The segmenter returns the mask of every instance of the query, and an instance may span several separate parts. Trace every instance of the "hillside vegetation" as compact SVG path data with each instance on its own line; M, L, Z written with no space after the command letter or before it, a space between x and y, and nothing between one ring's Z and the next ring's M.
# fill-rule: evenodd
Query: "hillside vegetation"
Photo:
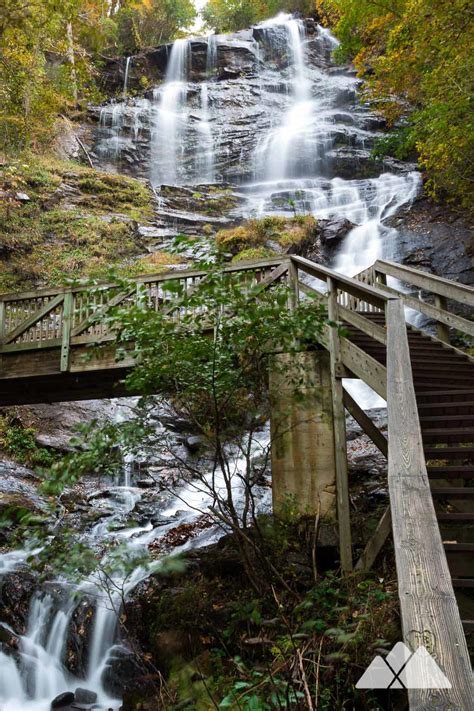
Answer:
M353 60L360 76L364 78L366 94L396 130L379 148L403 159L415 151L427 176L427 189L431 195L467 209L471 208L472 185L474 180L474 130L472 80L474 72L474 56L472 52L472 39L474 31L474 14L469 0L329 0L316 0L316 8L322 21L332 27L341 41L337 56L342 60Z

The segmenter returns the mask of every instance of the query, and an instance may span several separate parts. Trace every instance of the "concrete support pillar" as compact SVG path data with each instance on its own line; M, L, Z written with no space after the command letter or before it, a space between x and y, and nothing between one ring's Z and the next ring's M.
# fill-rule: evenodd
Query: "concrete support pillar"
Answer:
M275 513L284 513L289 507L304 515L314 515L318 512L323 520L332 521L336 516L336 472L330 365L329 353L324 351L272 355L270 366L271 434L272 438L271 453L273 497L273 506Z

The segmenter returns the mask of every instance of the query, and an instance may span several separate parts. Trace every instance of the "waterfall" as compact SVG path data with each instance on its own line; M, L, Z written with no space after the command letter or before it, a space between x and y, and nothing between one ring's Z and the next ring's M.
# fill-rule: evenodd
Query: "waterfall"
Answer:
M206 64L206 74L208 78L215 73L217 65L217 35L209 35L207 41Z
M185 109L187 94L187 82L189 59L189 42L185 39L178 39L173 44L168 62L164 85L153 93L154 109L151 144L152 148L152 155L151 176L153 184L175 184L179 179L181 172L178 162L183 152L182 147L183 139L187 129L187 113Z
M207 183L212 183L215 178L215 159L214 140L209 113L209 86L208 82L203 82L201 86L201 118L198 125L197 170L197 177L198 182Z
M130 65L132 60L132 57L128 56L126 60L125 74L124 77L123 96L124 100L127 96L128 81Z
M256 154L257 174L262 172L267 181L279 180L303 175L307 168L308 158L312 153L313 146L308 146L308 139L312 135L314 103L311 99L311 87L307 75L304 45L305 32L303 21L294 19L289 15L281 14L275 19L262 24L270 45L272 44L272 33L282 27L286 34L287 49L290 60L290 104L279 125L269 133L257 147Z

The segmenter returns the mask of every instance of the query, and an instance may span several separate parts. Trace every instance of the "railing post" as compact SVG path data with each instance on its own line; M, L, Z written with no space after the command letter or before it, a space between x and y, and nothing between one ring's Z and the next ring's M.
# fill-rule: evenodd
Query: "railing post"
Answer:
M450 343L449 331L449 327L445 324L439 321L437 323L437 335L438 339L448 344ZM435 295L434 299L435 301L435 305L439 310L447 311L447 301L446 297L439 295Z
M67 291L64 296L62 315L62 340L60 360L60 369L62 373L69 369L70 361L70 344L74 298L72 291Z
M451 683L450 687L433 688L428 668L422 665L417 673L416 685L409 686L409 703L412 710L445 709L460 711L471 709L474 696L473 680L469 654L429 484L411 365L407 330L402 299L390 299L386 308L387 336L388 469L388 481L402 626L404 641L414 652L423 644Z
M288 277L289 285L291 290L290 299L290 309L293 310L298 307L299 299L298 276L298 269L296 265L290 257L288 271Z
M352 550L349 499L347 453L345 415L342 380L339 376L342 366L340 350L340 341L337 326L332 326L329 333L329 342L332 400L333 407L337 498L337 508L341 567L344 572L352 571ZM338 318L337 287L332 277L327 277L328 295L328 319L336 324Z
M0 302L0 349L2 346L4 341L6 325L6 312L5 303L2 299ZM2 368L2 354L0 351L0 371Z

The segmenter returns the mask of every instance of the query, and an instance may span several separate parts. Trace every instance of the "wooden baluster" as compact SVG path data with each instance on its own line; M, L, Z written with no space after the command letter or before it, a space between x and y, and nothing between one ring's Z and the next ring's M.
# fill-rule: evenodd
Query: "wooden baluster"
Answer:
M438 339L448 344L450 343L449 328L447 325L439 321L437 323L437 335ZM439 310L447 311L447 300L445 296L435 295L435 305Z
M62 341L60 361L60 370L63 372L69 370L70 360L70 344L72 315L74 307L74 298L72 292L66 292L63 303L62 316Z
M337 506L341 568L345 572L352 571L352 550L349 499L347 455L345 413L343 398L343 388L340 373L342 362L340 351L340 338L337 328L331 327L329 331L329 337L328 342L330 354L330 361L334 427L337 500ZM331 322L338 322L337 288L333 278L327 277L328 295L328 317Z

